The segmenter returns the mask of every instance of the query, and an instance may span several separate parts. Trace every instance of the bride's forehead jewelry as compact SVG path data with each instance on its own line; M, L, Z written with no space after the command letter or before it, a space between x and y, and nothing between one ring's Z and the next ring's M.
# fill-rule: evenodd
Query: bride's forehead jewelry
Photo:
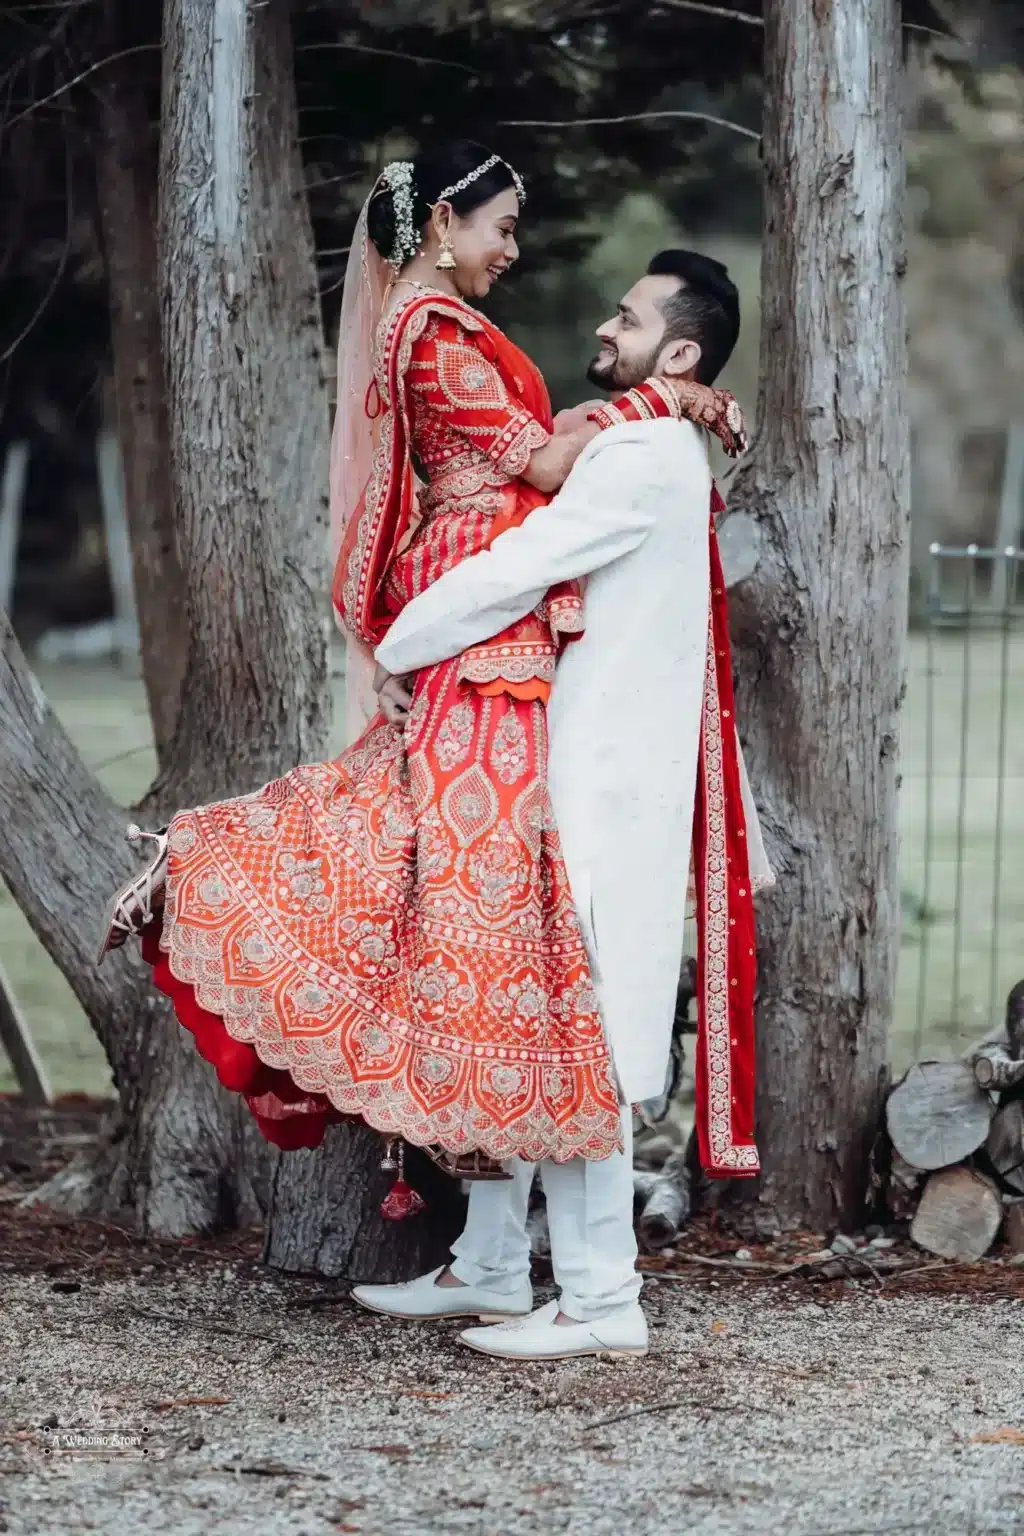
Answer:
M494 154L473 170L454 183L442 189L434 201L441 202L467 189L470 185L497 165L504 164L512 177L514 187L520 204L525 202L526 196L523 182L514 168L499 155Z
M420 234L416 230L413 217L414 197L414 186L413 181L414 163L410 161L395 161L387 165L381 174L381 181L391 191L395 221L395 241L388 260L390 265L397 270L416 254L422 243Z

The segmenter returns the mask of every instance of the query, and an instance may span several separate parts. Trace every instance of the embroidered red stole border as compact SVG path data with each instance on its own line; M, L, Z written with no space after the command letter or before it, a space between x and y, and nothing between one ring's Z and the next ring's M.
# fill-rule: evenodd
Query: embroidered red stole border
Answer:
M726 507L713 482L709 526L710 603L692 852L697 899L698 959L698 1027L696 1061L696 1127L700 1164L711 1177L753 1176L760 1170L754 1135L755 1101L755 1054L756 932L739 769L727 600L714 520ZM651 419L666 414L665 403L676 404L669 393L652 380L592 414L602 427Z

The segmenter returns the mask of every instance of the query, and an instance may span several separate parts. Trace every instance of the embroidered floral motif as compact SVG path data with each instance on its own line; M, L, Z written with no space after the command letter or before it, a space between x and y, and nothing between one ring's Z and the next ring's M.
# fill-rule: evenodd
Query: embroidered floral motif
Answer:
M500 1015L510 1021L514 1021L518 1035L536 1034L542 1020L547 1016L549 1009L549 999L538 975L527 971L501 985L495 986L488 997L489 1005ZM596 997L591 997L592 1004L596 1007Z
M431 806L422 815L418 824L416 844L417 860L417 877L420 882L428 884L453 866L454 844L449 831L437 808Z
M479 764L474 763L444 791L441 800L441 815L452 829L461 848L467 848L496 822L499 811L499 800L493 785Z
M515 784L525 774L528 761L529 743L524 726L515 714L509 713L504 715L494 733L490 750L490 763L501 782L506 785Z
M273 944L258 930L245 936L239 945L243 959L255 966L264 967L273 961L276 952Z
M232 892L226 880L218 872L209 875L200 882L198 892L200 899L207 907L214 908L224 905L232 901Z
M323 914L330 910L331 902L327 884L322 875L322 862L321 857L301 858L290 852L284 852L279 855L277 896L280 909L306 915Z
M476 410L483 408L501 409L508 404L508 395L497 369L488 364L476 348L463 342L439 341L436 345L436 375L438 384L446 400L455 407Z
M272 840L277 826L278 814L275 806L264 803L256 802L247 805L245 809L245 823L250 834L264 840Z
M302 1014L323 1015L331 1005L331 994L325 989L312 982L305 982L296 987L291 995L297 1007Z
M172 823L169 833L169 848L176 853L187 855L195 845L198 839L198 834L192 818L185 812Z
M532 872L532 861L527 857L521 839L516 836L508 823L503 823L490 832L482 844L477 844L468 861L469 880L483 912L493 921L497 921L510 910L513 904L519 905Z
M436 1026L444 1020L446 1015L464 1008L474 1000L476 991L467 973L457 968L445 954L434 954L417 971L413 981L412 992L419 1019L422 1023Z
M354 974L365 980L384 980L398 973L401 963L392 917L385 915L378 918L346 916L340 920L339 929L346 948L346 956Z
M508 1066L498 1066L490 1069L489 1080L492 1091L501 1099L507 1099L522 1093L526 1082L526 1076L519 1068Z
M466 760L471 745L477 721L477 709L470 701L463 701L455 706L445 718L436 738L435 750L438 761L445 772L449 772Z

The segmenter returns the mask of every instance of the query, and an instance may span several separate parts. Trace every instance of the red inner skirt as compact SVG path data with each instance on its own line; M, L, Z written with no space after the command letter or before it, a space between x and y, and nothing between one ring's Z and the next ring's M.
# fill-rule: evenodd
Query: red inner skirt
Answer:
M327 1124L349 1118L336 1111L325 1096L303 1091L286 1071L270 1067L261 1061L252 1045L231 1038L221 1017L200 1006L191 984L180 981L172 974L167 955L159 948L163 920L158 913L142 932L142 954L152 969L155 985L170 999L179 1022L193 1035L200 1055L213 1067L222 1086L244 1096L264 1138L284 1150L316 1147L322 1141Z

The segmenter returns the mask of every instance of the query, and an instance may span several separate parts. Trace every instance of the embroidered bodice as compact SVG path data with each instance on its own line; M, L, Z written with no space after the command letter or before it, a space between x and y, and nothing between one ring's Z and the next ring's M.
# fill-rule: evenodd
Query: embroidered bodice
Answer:
M412 458L418 481L418 524L406 548L393 562L387 581L388 604L394 612L455 564L486 547L494 520L516 498L517 484L533 452L549 440L549 429L509 393L500 372L486 354L486 338L448 315L431 314L422 333L413 342L405 378ZM523 358L523 371L533 367Z

